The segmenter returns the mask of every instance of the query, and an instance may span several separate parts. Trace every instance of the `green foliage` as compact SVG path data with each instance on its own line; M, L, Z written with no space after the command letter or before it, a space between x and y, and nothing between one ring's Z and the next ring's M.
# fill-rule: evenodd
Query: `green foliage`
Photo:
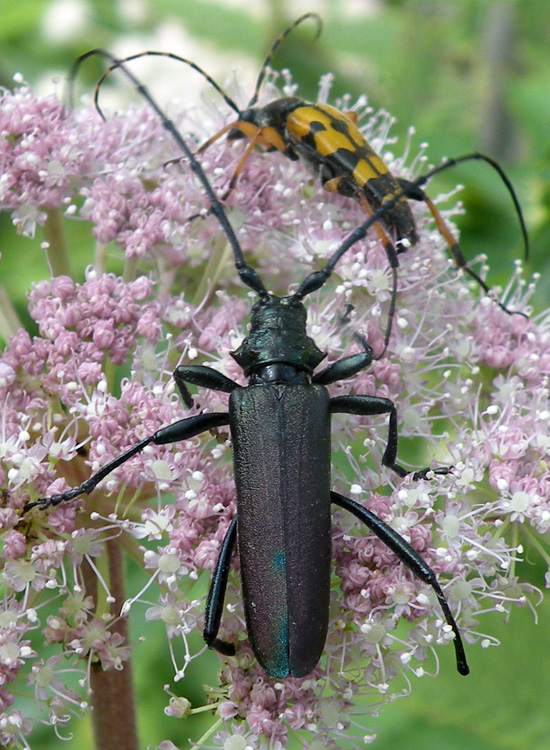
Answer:
M542 708L545 696L550 695L550 674L547 668L546 655L550 646L550 637L546 625L550 616L550 603L546 600L538 610L539 625L535 624L533 614L527 608L513 612L507 625L498 616L490 615L483 621L485 631L489 632L501 641L499 648L475 649L472 658L472 672L467 680L457 679L450 662L443 665L442 673L434 680L422 680L413 686L412 695L385 710L374 728L380 732L375 750L389 750L406 746L409 750L422 750L474 748L478 750L546 750L550 731L550 718Z

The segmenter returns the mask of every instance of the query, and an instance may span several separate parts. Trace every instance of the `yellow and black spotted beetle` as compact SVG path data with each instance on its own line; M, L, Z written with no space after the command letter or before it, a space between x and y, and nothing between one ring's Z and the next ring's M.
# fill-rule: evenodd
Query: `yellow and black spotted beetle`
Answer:
M303 161L329 191L358 200L367 215L372 216L388 201L394 201L393 207L385 212L374 226L384 245L393 274L394 290L386 340L387 345L395 301L397 256L418 241L416 225L408 199L425 202L458 267L468 274L490 295L490 289L482 278L468 266L459 246L434 204L421 188L413 182L393 176L382 160L365 139L356 125L356 112L343 112L328 104L307 102L297 97L281 97L261 106L256 105L272 58L283 39L305 20L312 19L317 23L317 37L322 29L322 21L316 13L306 13L298 18L279 35L272 45L262 65L251 101L242 111L219 85L195 62L171 53L149 51L130 56L111 65L97 84L94 99L99 112L98 96L101 85L111 71L130 61L146 55L163 56L183 62L202 75L219 93L239 118L227 124L198 148L195 154L200 154L227 132L230 141L248 137L249 141L238 162L222 200L228 197L254 148L260 146L270 151L279 151L290 159ZM482 160L496 170L511 195L520 224L527 259L528 255L528 237L520 205L512 185L499 164L484 154L475 152L444 161L431 175L465 161ZM496 299L500 308L509 314L516 313ZM85 56L101 51L95 50Z

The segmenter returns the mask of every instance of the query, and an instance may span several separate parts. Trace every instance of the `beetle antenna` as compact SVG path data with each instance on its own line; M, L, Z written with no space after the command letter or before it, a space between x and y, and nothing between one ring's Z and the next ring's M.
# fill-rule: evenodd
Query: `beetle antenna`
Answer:
M311 272L302 282L293 297L300 301L306 296L322 287L330 276L336 265L348 249L365 237L370 227L382 218L387 211L391 210L406 193L404 189L396 192L390 199L384 201L383 205L373 213L360 225L347 236L326 263L320 270ZM423 175L408 185L419 187L425 183L427 177Z
M515 211L519 221L523 239L525 259L528 260L529 256L529 240L523 214L519 200L512 184L503 169L495 160L484 154L477 152L476 152L453 158L446 158L443 163L435 167L425 174L421 182L415 181L418 187L421 187L435 175L439 173L455 166L463 162L474 160L480 160L485 162L497 172L508 191L514 205Z
M317 30L314 41L320 36L323 25L322 18L316 13L310 12L302 15L286 28L275 40L271 46L264 60L260 70L253 95L248 104L247 109L253 107L257 102L261 88L265 79L267 72L267 68L277 49L283 40L298 26L307 19L314 19L317 26Z
M386 328L384 336L384 343L383 348L380 354L373 358L375 361L383 358L387 350L390 340L395 313L398 287L397 267L393 265L391 266L392 284L392 290L390 300L390 305L387 318Z
M112 64L103 74L97 83L94 92L94 104L99 114L104 116L98 102L100 90L103 83L110 73L125 64L134 60L147 56L165 57L185 64L200 74L221 96L229 107L239 115L241 111L234 101L215 80L198 65L192 61L188 59L173 53L151 50L149 50L120 59L117 63ZM102 54L97 50L93 50L87 53L77 60L77 63L96 53Z
M95 48L80 56L73 64L69 77L69 107L73 103L73 85L80 65L87 59L96 55L111 60L111 64L102 75L95 86L93 99L95 108L103 119L105 119L103 112L99 104L99 96L102 85L108 76L115 70L122 67L128 63L145 56L165 57L185 64L197 72L217 91L227 104L237 115L241 116L241 111L235 102L217 82L202 68L190 59L178 55L174 53L154 50L145 51L123 58L116 58L100 48ZM253 95L247 107L253 106L256 102L267 72L267 68L277 48L286 36L305 20L314 19L317 25L316 40L322 31L322 19L318 14L310 12L302 15L278 36L272 45L262 65Z
M450 158L412 181L400 181L402 189L384 201L381 207L370 215L368 219L348 235L321 270L312 272L303 281L293 296L298 300L321 288L330 276L336 265L348 249L365 236L369 228L379 220L404 197L417 199L426 202L436 221L445 239L448 234L433 203L424 193L422 188L433 176L462 162L473 160L481 160L489 164L499 174L513 201L520 224L524 244L525 256L528 260L529 248L529 240L522 210L514 188L499 164L487 156L478 152L474 152L455 158ZM392 291L388 321L384 338L384 347L381 357L386 351L391 333L396 304L397 286L397 262L391 262L393 276ZM487 293L491 294L491 290L479 276L468 267L452 237L453 244L452 251L461 268L476 280ZM499 300L494 300L505 312L511 313ZM523 312L512 312L527 317Z
M140 96L149 104L159 117L164 127L172 136L179 147L188 159L192 171L196 174L206 193L210 204L210 210L216 217L231 246L234 256L235 267L242 282L258 294L260 298L268 298L268 293L262 281L256 271L245 262L241 246L229 221L201 165L192 152L171 119L167 117L148 90L136 77L124 63L109 52L98 48L81 57L77 63L93 54L103 57L111 62L113 68L118 68L131 82ZM78 66L74 65L71 76Z

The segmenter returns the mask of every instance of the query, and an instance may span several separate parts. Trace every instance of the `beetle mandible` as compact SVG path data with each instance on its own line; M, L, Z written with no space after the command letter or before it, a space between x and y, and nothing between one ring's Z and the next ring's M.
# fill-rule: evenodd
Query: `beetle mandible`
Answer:
M180 365L173 374L183 400L189 404L188 384L230 393L228 413L203 413L179 420L138 442L77 486L64 492L28 503L23 510L44 509L89 493L111 472L149 445L161 445L184 440L220 426L230 425L238 510L226 533L212 577L206 605L204 637L207 644L227 655L235 653L235 646L218 638L233 547L237 539L247 631L256 658L269 675L277 678L302 677L314 670L324 648L328 625L331 543L330 507L332 503L352 513L380 538L418 578L434 590L446 620L453 631L458 672L466 676L469 672L460 632L434 572L406 540L364 506L330 489L330 423L332 414L389 415L389 435L381 462L402 477L409 473L397 461L398 438L396 405L387 398L363 395L329 396L326 386L357 374L373 362L373 350L361 336L355 335L363 350L316 371L325 356L306 332L307 312L302 300L325 284L336 264L348 249L366 236L367 230L400 200L400 192L388 200L344 240L321 269L308 274L294 293L281 298L269 293L257 272L245 262L237 237L203 169L172 121L167 118L148 92L122 63L112 58L159 115L205 190L211 207L231 246L239 278L259 296L252 308L250 331L233 355L248 381L245 387L210 367L199 365ZM430 468L415 472L414 479L427 478ZM427 174L415 181L419 189L432 174ZM443 475L451 471L445 467L433 470Z

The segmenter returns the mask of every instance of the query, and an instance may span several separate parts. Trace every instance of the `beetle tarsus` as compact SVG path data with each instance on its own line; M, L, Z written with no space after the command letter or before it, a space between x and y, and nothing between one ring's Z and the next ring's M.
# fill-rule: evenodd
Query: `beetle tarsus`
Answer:
M425 479L430 479L430 474L439 475L447 475L453 473L454 466L445 466L443 467L435 467L437 468L428 467L417 471L413 473L412 477L414 481Z

